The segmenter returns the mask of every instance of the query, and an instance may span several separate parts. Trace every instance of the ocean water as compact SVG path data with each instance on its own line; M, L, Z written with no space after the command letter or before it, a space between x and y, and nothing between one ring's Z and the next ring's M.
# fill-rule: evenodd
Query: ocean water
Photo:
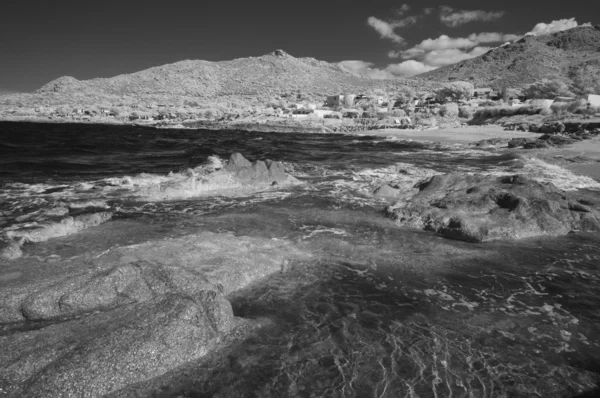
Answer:
M206 231L286 240L312 253L312 260L292 263L287 269L230 296L235 314L264 325L208 358L116 396L265 397L592 397L600 391L600 234L576 232L563 237L477 244L446 240L427 232L400 228L381 214L388 201L372 196L372 190L388 182L410 192L415 184L435 174L455 171L497 174L523 173L541 181L551 181L564 190L582 190L600 200L600 182L515 151L409 141L369 136L230 132L114 126L0 123L0 235L6 242L25 237L29 243L6 253L56 264L84 253L100 254L111 248ZM233 194L191 185L190 176L211 172L210 155L224 159L238 151L250 160L267 159L282 161L287 171L302 181L301 185L273 190ZM26 270L18 269L8 257L0 260L0 282L5 285L28 277Z

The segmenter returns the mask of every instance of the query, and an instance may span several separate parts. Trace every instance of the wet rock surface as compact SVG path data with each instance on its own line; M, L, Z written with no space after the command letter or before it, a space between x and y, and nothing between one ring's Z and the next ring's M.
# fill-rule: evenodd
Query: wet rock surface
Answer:
M206 354L224 333L229 331L234 321L230 305L217 291L199 291L194 295L169 294L150 302L121 307L113 311L95 314L82 319L49 326L40 330L3 337L0 341L1 367L4 384L10 383L14 390L13 396L40 396L69 397L100 396L131 383L157 376L174 367Z
M400 189L391 185L388 184L380 186L373 191L373 195L377 197L386 198L394 198L398 197L401 191Z
M486 175L467 175L452 173L433 177L419 186L419 193L407 200L402 200L385 209L385 213L401 225L432 231L448 238L473 242L481 242L500 239L515 239L548 235L553 236L564 235L573 230L594 231L600 230L600 215L597 204L587 200L579 195L562 191L550 183L540 183L519 175L501 177Z
M245 184L256 185L286 185L300 183L296 178L286 173L282 164L279 162L268 160L263 161L259 160L252 163L246 159L239 153L233 153L223 171L230 173L238 180Z
M100 396L122 388L127 385L158 376L184 363L203 357L230 332L246 322L234 316L226 295L283 269L289 262L307 256L285 241L252 238L205 232L199 234L116 248L100 255L67 260L49 265L36 263L30 259L22 259L21 270L31 277L14 280L0 280L0 390L11 396L42 396L65 397Z
M189 169L177 178L162 183L152 184L140 190L136 194L147 199L154 200L177 199L219 194L234 196L248 194L253 192L286 186L301 184L298 179L286 173L282 163L269 160L259 160L251 162L238 153L233 153L225 164L218 168L213 164L194 169Z

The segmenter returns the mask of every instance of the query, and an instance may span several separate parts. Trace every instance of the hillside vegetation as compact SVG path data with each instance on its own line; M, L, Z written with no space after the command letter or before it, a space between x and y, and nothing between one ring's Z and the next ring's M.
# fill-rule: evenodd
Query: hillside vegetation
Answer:
M443 67L417 76L421 80L444 82L457 80L470 81L477 87L491 87L495 88L510 87L520 87L544 79L562 79L569 83L579 79L583 76L589 79L598 81L600 77L600 25L595 27L580 27L544 36L526 36L514 43L493 49L479 57Z
M49 82L34 93L3 97L4 103L8 99L30 102L34 101L38 105L54 106L58 103L80 103L85 105L122 100L127 101L175 103L181 105L184 99L202 102L237 102L259 105L278 98L285 97L322 101L328 95L343 93L367 93L378 89L392 92L402 87L411 87L433 91L440 84L415 80L373 80L353 73L338 65L310 58L296 58L280 50L266 55L219 62L196 60L187 60L109 78L99 78L81 81L67 75Z

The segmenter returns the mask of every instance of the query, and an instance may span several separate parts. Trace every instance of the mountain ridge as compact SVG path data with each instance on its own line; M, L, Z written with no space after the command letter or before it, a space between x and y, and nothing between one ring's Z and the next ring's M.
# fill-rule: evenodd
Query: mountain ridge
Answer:
M446 82L461 80L473 82L476 87L483 87L490 86L495 88L508 87L520 87L544 79L558 79L570 81L579 73L587 73L600 79L600 24L594 27L588 26L579 27L543 36L525 36L515 42L493 49L478 57L442 67L416 76L416 78L427 81Z
M357 93L377 89L396 89L402 86L434 88L440 85L432 81L424 83L418 80L400 79L378 80L371 79L352 72L340 65L310 58L296 58L281 50L277 50L271 53L257 57L240 58L224 61L185 60L112 77L80 80L70 76L62 76L46 84L36 91L34 95L53 93L65 95L140 96L157 95L191 97L209 99L236 96L247 98L252 97L259 101L285 93L294 92L303 93L310 97L318 97L343 93Z

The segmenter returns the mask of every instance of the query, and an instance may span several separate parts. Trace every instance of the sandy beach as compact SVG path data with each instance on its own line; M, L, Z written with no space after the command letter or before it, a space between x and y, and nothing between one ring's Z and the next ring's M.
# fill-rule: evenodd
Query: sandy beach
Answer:
M470 143L480 141L486 139L500 138L504 139L521 138L538 138L539 134L527 132L513 131L506 131L502 126L469 126L465 127L424 130L387 129L370 131L364 135L391 136L403 139L409 139L419 141L433 141L449 143Z
M466 145L486 139L539 138L541 134L526 132L505 130L500 126L469 126L465 127L425 130L409 130L395 129L377 130L366 132L365 135L371 135L393 137L418 141L428 141L441 142L449 144L461 144ZM555 148L531 150L520 150L524 154L528 153L551 163L560 165L576 174L588 176L600 181L600 138L595 138L582 141L560 148Z

